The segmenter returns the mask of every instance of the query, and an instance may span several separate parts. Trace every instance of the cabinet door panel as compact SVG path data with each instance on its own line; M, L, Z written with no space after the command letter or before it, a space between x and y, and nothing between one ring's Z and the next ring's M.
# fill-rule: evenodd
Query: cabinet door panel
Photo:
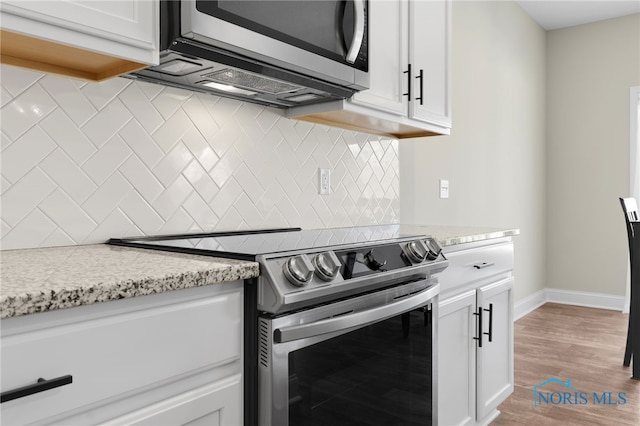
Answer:
M6 30L31 37L106 55L147 64L157 64L159 59L158 45L159 39L158 34L159 4L157 0L137 0L97 1L89 0L33 1L3 0L0 9L2 13L2 28ZM57 62L49 56L35 55L20 57L33 63L53 61L53 65L69 67L68 61ZM103 65L95 57L91 57L88 69L94 71ZM17 54L22 55L22 51L18 49Z
M446 299L440 303L438 329L439 336L438 349L438 419L440 425L466 425L474 423L475 415L475 357L475 328L476 320L473 315L476 308L476 290L471 290L456 296Z
M408 39L407 16L408 9L406 1L376 1L369 2L369 55L370 89L355 94L351 99L353 103L370 107L394 114L407 116L407 97L402 95L407 91L407 78L403 73L407 68L408 61L407 46Z
M40 377L48 379L70 374L74 382L65 386L3 403L2 418L8 424L21 424L35 422L111 398L123 393L150 388L164 380L175 378L218 365L222 365L241 359L242 311L242 294L238 292L226 292L206 298L82 321L51 328L2 337L1 352L1 387L3 392L30 384Z
M2 10L37 21L44 21L54 25L88 34L92 34L128 44L143 47L154 46L154 14L149 7L149 2L140 0L100 1L74 1L70 0L56 1L25 1L6 0ZM69 44L74 40L68 40Z
M450 50L449 45L451 37L451 2L447 0L438 1L410 1L409 17L410 21L409 59L412 64L414 77L413 76L412 100L409 104L409 117L416 120L451 127L451 119L449 65L450 59L449 54ZM422 82L422 91L419 75L421 69L423 73ZM422 97L422 103L415 98Z
M111 420L104 425L114 426L118 425L137 426L175 426L179 425L202 426L242 425L241 376L238 375L183 394L119 418Z
M483 335L483 346L477 350L477 391L478 395L477 412L478 421L482 421L490 413L513 392L514 385L513 368L514 357L513 352L513 278L509 278L482 287L477 290L477 306L483 308L483 332L492 332L492 341L488 342L488 336ZM492 330L489 329L489 312L484 311L492 306Z

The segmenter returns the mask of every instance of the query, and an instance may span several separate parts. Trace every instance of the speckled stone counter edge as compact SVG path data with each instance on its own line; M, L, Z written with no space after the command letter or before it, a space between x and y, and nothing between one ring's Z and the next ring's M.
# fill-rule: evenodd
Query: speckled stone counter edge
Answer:
M107 246L88 246L8 251L0 252L0 265L2 269L2 282L0 286L0 318L7 318L139 296L257 277L259 273L259 263L252 262L125 248L110 249L110 253L121 253L114 256L130 256L126 259L112 258L102 263L98 259L97 264L75 259L79 253L104 254ZM61 258L60 262L66 265L53 273L43 273L32 259L44 253L52 253ZM151 266L146 268L142 266L130 272L131 263L120 266L119 260L133 260L136 265L152 258ZM62 281L60 276L70 270L67 264L71 264L71 274L81 277L82 284L74 283L72 279ZM166 264L166 269L177 269L172 272L163 272L157 264ZM14 278L22 272L27 277Z
M512 236L519 235L519 230L508 230L504 231L487 232L473 235L453 236L437 240L444 246L450 246L454 245L486 240L490 239L506 237Z
M58 290L52 290L36 292L26 292L20 295L12 296L0 296L0 319L85 305L96 303L140 296L225 282L257 276L257 265L234 265L223 268L218 267L214 270L209 270L171 275L161 279L153 278L138 280L127 280L107 285L101 284Z
M470 227L448 226L439 226L417 225L401 224L401 228L402 232L428 235L433 237L444 247L473 242L505 237L515 236L520 234L520 230L513 228L506 228Z

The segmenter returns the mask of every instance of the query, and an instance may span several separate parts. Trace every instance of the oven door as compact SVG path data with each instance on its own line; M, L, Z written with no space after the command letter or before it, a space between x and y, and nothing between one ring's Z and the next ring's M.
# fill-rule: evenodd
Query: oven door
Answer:
M437 310L439 287L436 279L422 279L353 298L278 317L260 317L259 334L259 420L261 426L356 425L437 425L436 370Z
M367 0L267 1L181 0L181 36L221 48L289 70L297 72L358 90L369 88L368 61Z

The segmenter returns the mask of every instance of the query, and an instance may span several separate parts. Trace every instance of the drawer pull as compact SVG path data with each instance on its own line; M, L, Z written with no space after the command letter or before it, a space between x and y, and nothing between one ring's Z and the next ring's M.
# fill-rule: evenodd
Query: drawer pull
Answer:
M477 263L473 265L473 267L479 270L479 269L483 269L492 266L496 265L495 264L494 262L480 262L482 263Z
M37 383L25 386L1 393L0 396L0 403L2 403L27 396L37 393L45 391L72 383L72 375L66 375L60 377L48 380L41 378L37 379Z

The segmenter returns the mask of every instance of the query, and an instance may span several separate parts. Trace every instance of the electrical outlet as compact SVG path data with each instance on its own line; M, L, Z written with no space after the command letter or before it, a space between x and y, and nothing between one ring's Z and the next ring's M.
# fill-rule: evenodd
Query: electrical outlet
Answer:
M331 188L330 177L331 169L325 169L319 168L319 194L323 195L331 193Z
M449 182L448 180L440 179L440 199L449 198Z

